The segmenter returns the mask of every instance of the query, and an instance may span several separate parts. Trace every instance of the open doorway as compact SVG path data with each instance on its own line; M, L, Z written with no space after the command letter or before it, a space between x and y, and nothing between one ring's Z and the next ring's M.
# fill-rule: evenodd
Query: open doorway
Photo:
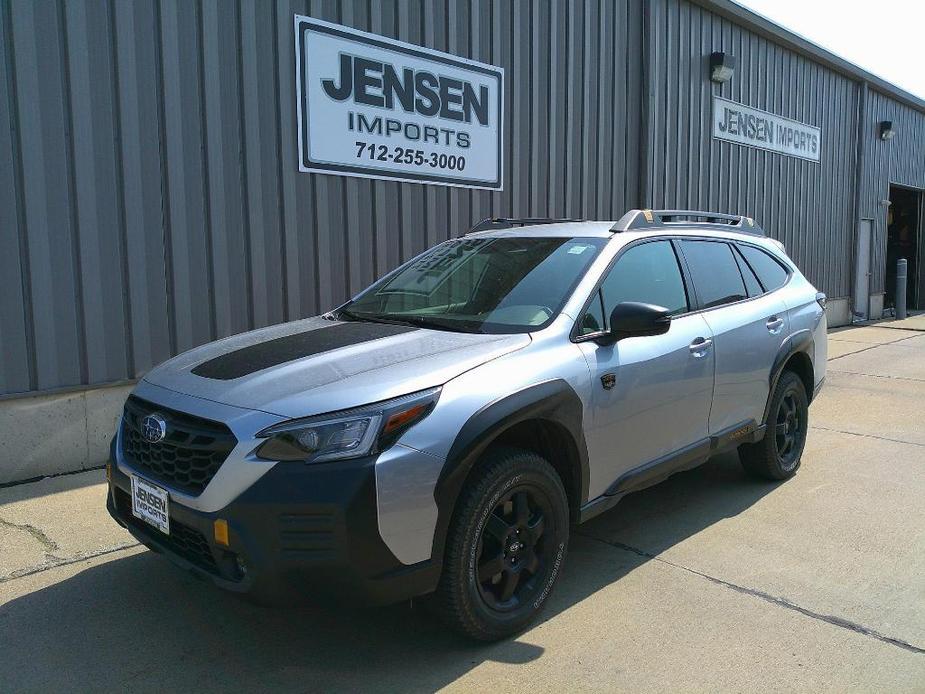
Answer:
M908 261L907 286L907 308L912 309L921 309L918 288L919 231L921 198L921 192L891 185L890 190L887 226L887 242L884 308L895 309L896 273L896 266L898 258L904 258Z

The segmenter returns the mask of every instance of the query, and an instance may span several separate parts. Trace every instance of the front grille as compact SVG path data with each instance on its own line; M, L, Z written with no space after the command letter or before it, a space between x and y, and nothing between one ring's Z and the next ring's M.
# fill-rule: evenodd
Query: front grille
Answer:
M137 518L132 513L130 496L121 489L115 488L115 500L117 511L120 517L138 531L162 545L172 552L193 564L213 574L219 575L218 568L210 547L203 534L198 531L171 518L169 536L163 533Z
M158 406L131 395L125 405L122 436L122 452L127 463L155 481L159 481L170 487L197 497L213 478L237 442L229 428L222 424ZM150 443L142 437L142 422L146 416L155 413L163 417L167 423L167 434L161 442Z

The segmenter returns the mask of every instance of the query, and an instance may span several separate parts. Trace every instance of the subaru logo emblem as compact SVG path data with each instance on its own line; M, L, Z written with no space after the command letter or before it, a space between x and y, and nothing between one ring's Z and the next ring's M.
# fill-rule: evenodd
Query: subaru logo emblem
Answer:
M147 416L142 420L141 431L142 438L149 443L157 443L161 441L166 437L167 429L167 424L163 417L158 414L152 414Z

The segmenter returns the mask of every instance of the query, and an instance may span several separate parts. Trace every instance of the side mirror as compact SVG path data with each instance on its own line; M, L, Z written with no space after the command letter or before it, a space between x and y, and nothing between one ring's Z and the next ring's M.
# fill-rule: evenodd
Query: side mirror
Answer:
M626 337L649 336L664 334L669 330L671 321L670 310L663 307L651 304L636 302L622 302L615 306L610 316L609 342L614 342Z

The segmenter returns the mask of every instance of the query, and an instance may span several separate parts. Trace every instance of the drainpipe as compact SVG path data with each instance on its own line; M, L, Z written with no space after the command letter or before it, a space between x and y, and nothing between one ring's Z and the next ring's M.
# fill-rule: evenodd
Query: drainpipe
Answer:
M866 137L867 133L866 108L868 93L868 85L867 81L860 81L858 91L857 134L856 153L856 165L854 199L853 203L854 211L853 217L855 228L854 232L851 236L854 240L852 256L854 260L852 267L855 271L850 273L853 278L851 296L851 315L856 315L857 307L853 305L857 292L857 275L859 238L862 213L862 195L866 192L864 174L865 169ZM869 319L869 306L870 284L868 279L868 305L863 314ZM872 225L871 252L873 247L875 224Z

